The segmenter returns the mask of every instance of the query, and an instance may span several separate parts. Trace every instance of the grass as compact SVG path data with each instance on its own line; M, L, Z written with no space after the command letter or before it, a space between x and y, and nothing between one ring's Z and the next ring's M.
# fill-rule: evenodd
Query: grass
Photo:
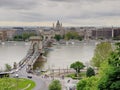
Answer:
M78 74L78 78L75 73L72 73L65 76L68 77L69 77L73 79L79 79L79 80L85 77L86 77L86 72L81 72Z
M32 90L35 86L35 82L32 81L32 80L20 78L0 78L0 90Z

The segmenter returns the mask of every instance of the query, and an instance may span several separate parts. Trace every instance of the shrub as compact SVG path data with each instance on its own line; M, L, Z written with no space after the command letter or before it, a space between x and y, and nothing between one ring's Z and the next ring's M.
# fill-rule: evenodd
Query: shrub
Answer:
M49 86L49 90L62 90L62 88L61 84L59 80L53 80Z
M90 68L87 68L86 76L89 77L96 75L95 74L95 72L93 68L89 67Z

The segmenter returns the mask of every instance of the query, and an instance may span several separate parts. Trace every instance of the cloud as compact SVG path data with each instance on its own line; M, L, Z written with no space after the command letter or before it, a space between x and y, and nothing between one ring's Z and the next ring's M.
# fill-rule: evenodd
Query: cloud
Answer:
M105 25L108 19L108 23L110 19L111 22L110 23L116 23L113 21L117 20L118 24L119 23L118 19L120 18L120 4L119 6L120 0L0 0L0 13L1 17L0 18L0 22L6 21L10 21L23 22L32 22L30 23L37 22L53 22L59 19L63 22L68 23L74 24L78 25L83 23L84 24L98 24L105 23ZM90 23L92 22L90 21L96 21L94 22ZM105 19L106 20L101 20L101 19Z
M38 2L37 0L0 0L0 6L1 8L14 9L30 9L36 6Z
M104 0L49 0L51 1L64 2L100 2Z

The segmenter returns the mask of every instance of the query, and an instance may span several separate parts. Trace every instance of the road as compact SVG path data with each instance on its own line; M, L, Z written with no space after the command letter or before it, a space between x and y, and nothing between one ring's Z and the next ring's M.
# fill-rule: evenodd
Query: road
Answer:
M29 59L27 58L26 57L27 60L24 64L20 66L16 69L14 74L12 75L16 76L14 75L18 75L19 78L28 78L28 76L33 77L28 79L30 79L33 80L36 84L35 88L32 90L48 90L47 86L45 82L46 81L43 81L40 77L30 73L26 73L28 72L26 71L29 63L31 63L31 60L35 58L36 55L34 53L32 56L31 55Z

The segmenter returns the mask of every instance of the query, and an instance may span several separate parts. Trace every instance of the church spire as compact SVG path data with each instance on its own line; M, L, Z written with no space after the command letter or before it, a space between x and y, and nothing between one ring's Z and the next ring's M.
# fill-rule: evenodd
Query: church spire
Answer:
M53 24L53 30L55 27L53 22Z
M57 20L56 26L59 26L60 24L59 20Z

